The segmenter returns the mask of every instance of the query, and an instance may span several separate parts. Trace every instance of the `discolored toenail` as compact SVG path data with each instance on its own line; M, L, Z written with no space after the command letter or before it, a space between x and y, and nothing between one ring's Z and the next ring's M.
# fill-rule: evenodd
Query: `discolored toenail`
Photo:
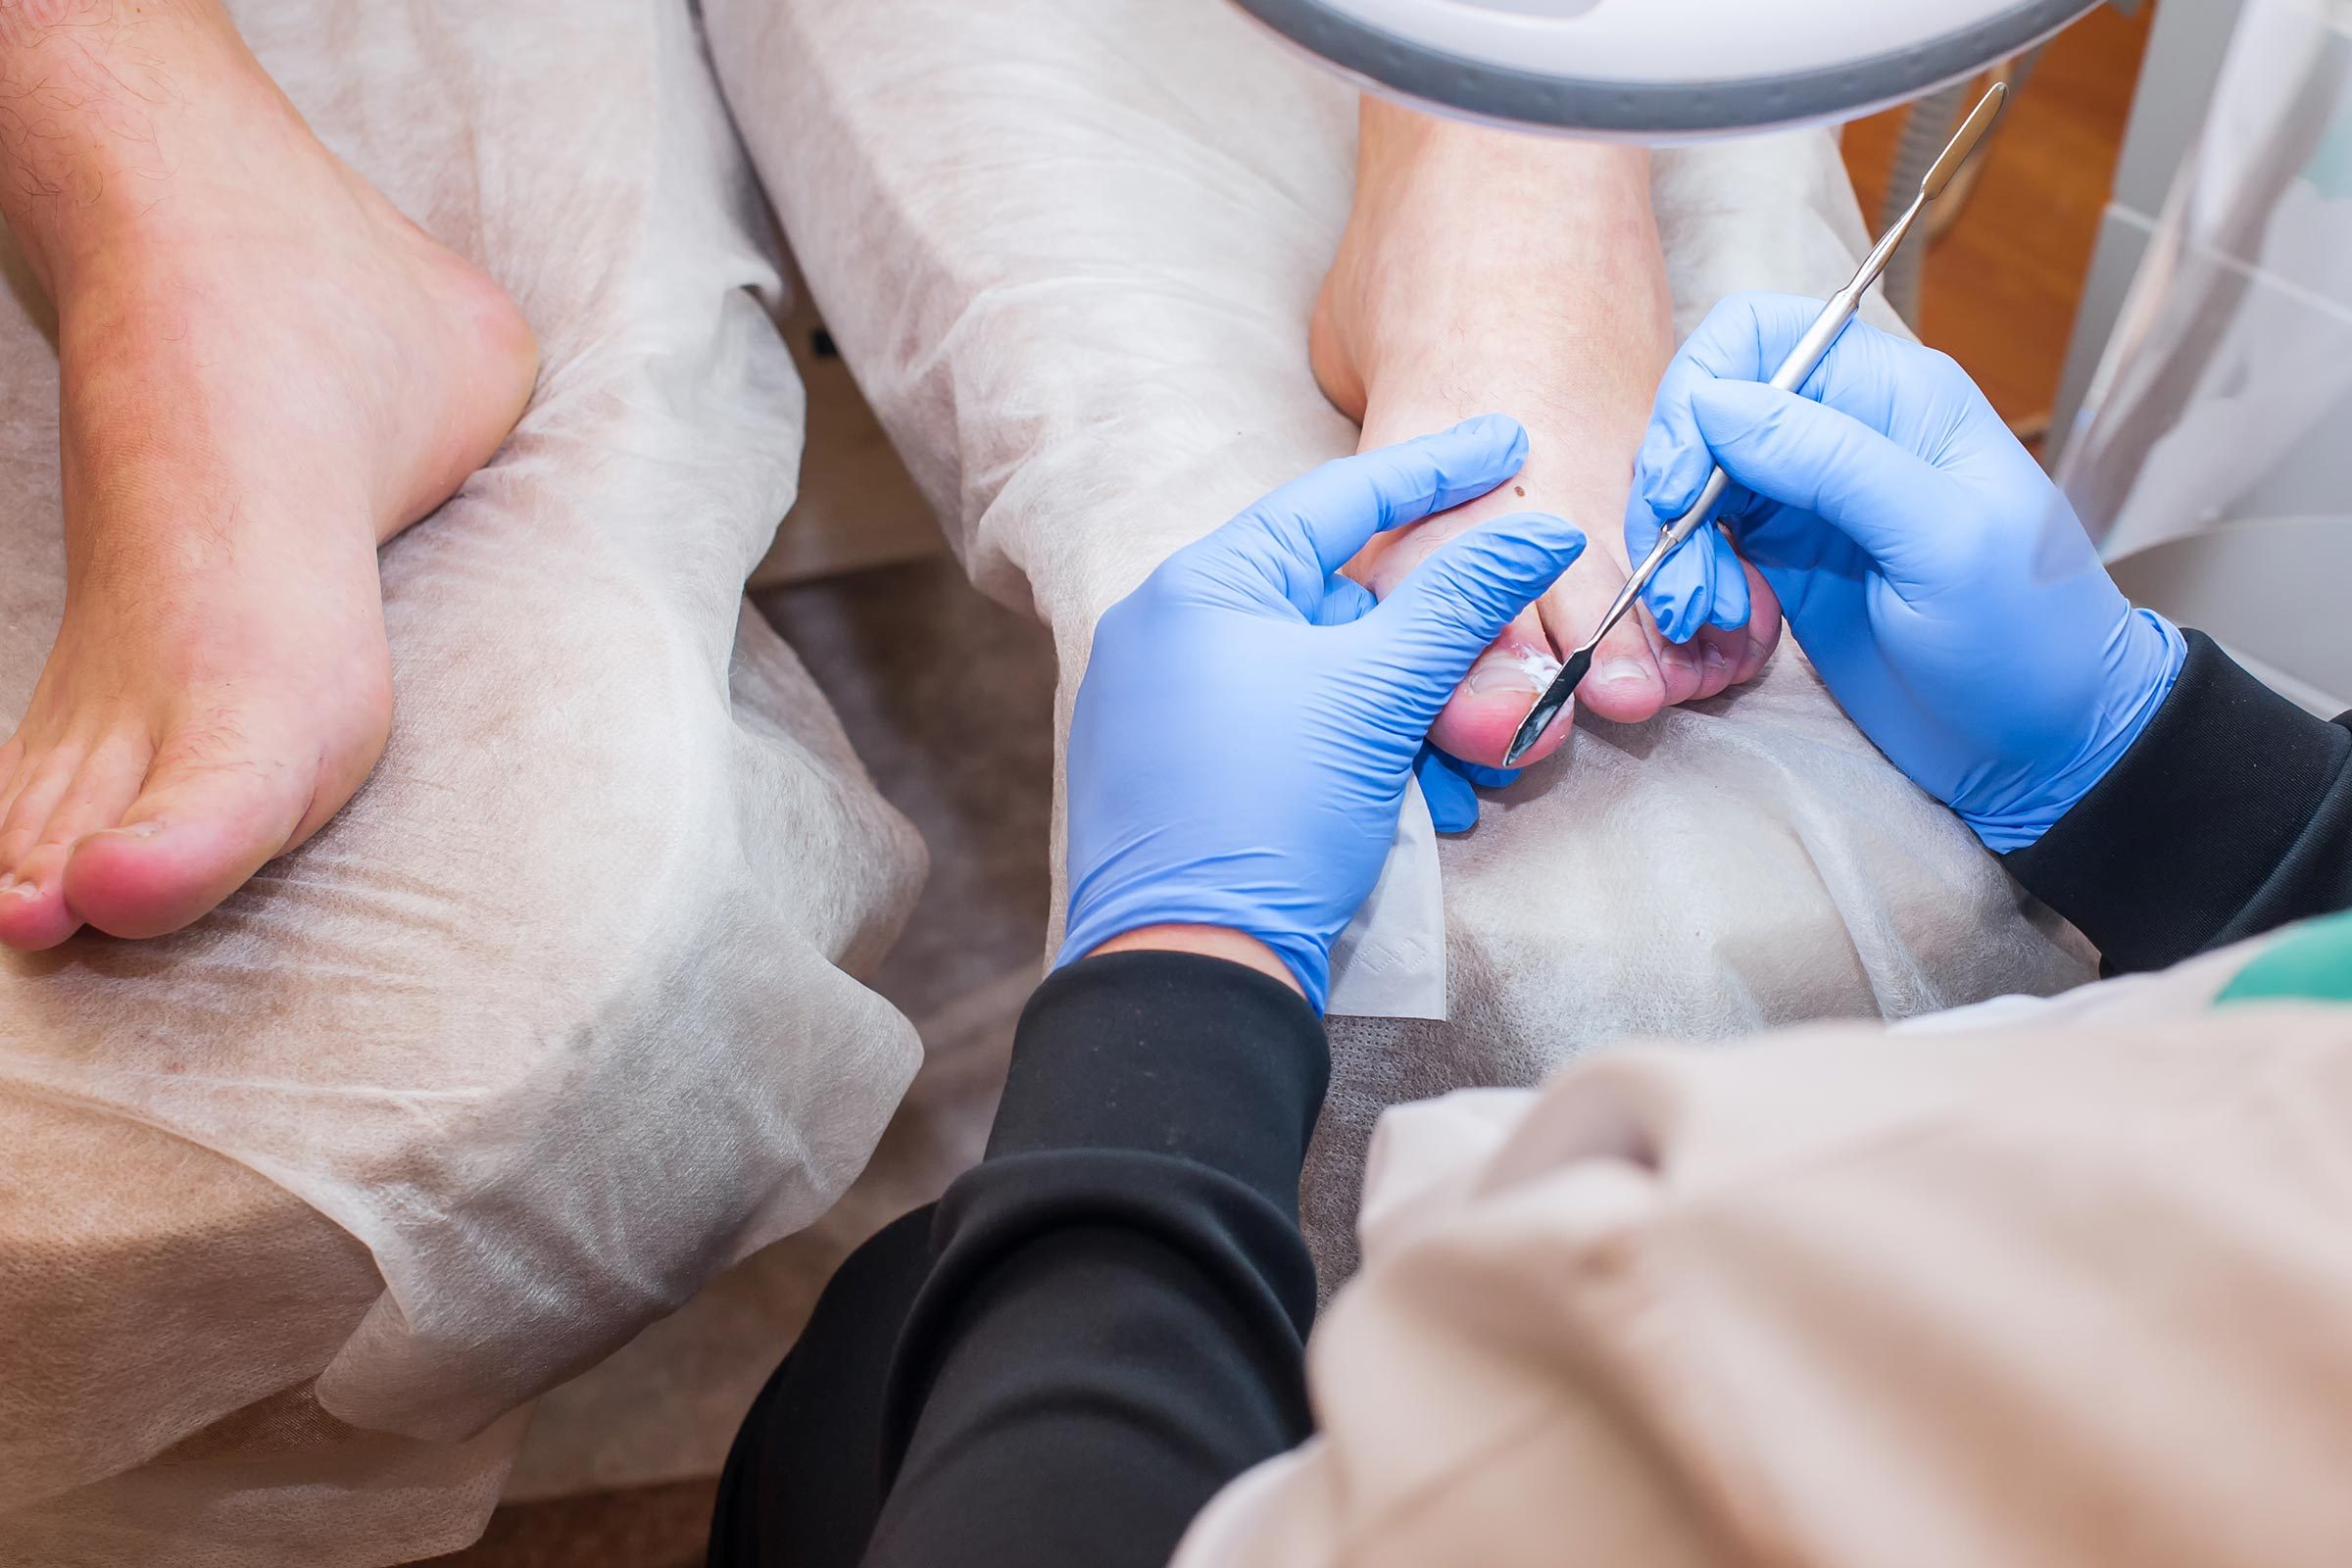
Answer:
M1728 675L1729 661L1721 649L1711 644L1702 644L1699 650L1699 659L1709 678Z

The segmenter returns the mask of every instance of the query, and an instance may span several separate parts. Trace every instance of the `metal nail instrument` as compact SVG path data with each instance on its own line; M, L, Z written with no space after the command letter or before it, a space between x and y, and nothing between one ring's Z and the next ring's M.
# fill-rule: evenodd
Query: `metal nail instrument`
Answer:
M1772 386L1791 393L1803 384L1855 315L1867 290L1874 284L1928 204L1940 195L1985 135L2002 109L2008 87L1996 82L1979 101L1923 180L1918 194L1903 215L1883 235L1848 284L1832 297L1769 381ZM1642 591L1670 555L1706 523L1731 484L1728 474L1718 466L1692 506L1663 532L1599 621L1591 638L1571 654L1517 731L1505 759L1505 765L1517 765L1544 735L1590 670L1596 646L1635 605Z

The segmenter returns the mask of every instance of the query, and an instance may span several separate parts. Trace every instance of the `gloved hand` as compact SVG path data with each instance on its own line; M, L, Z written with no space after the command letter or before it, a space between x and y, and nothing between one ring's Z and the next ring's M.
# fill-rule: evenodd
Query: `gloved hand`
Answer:
M1214 533L1177 553L1101 619L1075 708L1068 751L1067 845L1071 897L1059 964L1076 960L1113 937L1152 924L1237 928L1274 950L1320 1013L1328 988L1329 949L1374 887L1397 824L1404 787L1436 715L1480 652L1582 553L1585 535L1562 519L1535 513L1495 519L1448 541L1381 603L1338 571L1373 535L1482 496L1522 467L1528 443L1516 420L1490 415L1438 434L1329 464L1266 497Z
M1950 358L1857 322L1848 327L1798 395L1762 385L1818 313L1819 301L1750 293L1718 304L1667 369L1640 455L1625 528L1636 561L1694 499L1718 462L1736 482L1722 509L1742 550L1776 591L1799 643L1846 711L1899 769L1957 812L1996 853L2032 845L2097 783L2154 716L2186 657L2181 634L2158 615L2132 608L2110 579L2069 505ZM1656 576L1643 596L1664 634L1680 642L1727 614L1722 596L1740 574L1724 575L1712 527L1695 536Z

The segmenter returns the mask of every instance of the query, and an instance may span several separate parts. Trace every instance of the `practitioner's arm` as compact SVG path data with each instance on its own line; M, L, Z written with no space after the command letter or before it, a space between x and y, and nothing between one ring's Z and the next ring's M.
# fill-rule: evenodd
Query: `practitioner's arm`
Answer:
M2107 775L2034 844L2003 858L2023 885L2084 930L2118 970L2148 969L2315 914L2352 907L2352 712L2327 723L2289 703L2234 663L2203 634L2189 630L2183 669L2147 729Z
M1020 1022L1009 1084L984 1162L950 1188L933 1224L934 1264L898 1346L884 1420L885 1503L867 1562L927 1568L1047 1563L1163 1565L1190 1520L1227 1480L1309 1434L1302 1348L1316 1299L1313 1270L1297 1223L1297 1188L1327 1077L1323 1028L1295 987L1231 961L1177 952L1131 951L1091 957L1061 968L1042 985Z
M894 1357L882 1441L887 1492L867 1561L912 1568L1165 1563L1191 1517L1223 1482L1307 1434L1301 1348L1314 1300L1313 1275L1297 1224L1295 1193L1328 1071L1320 1018L1332 944L1373 886L1394 834L1406 779L1431 721L1483 647L1576 558L1584 538L1561 519L1532 514L1497 520L1454 539L1380 604L1336 572L1374 533L1484 494L1520 467L1526 439L1512 420L1490 418L1318 469L1171 560L1102 620L1073 719L1069 758L1067 945L1027 1011L986 1161L949 1190L933 1228L934 1260Z
M1800 644L1845 709L1896 765L1956 811L2033 892L2078 924L2115 969L2147 969L2309 915L2352 907L2352 726L2320 720L2272 694L2207 641L2125 601L2063 498L1950 359L1856 322L1796 396L1760 384L1813 318L1816 302L1749 294L1719 305L1678 356L1661 385L1627 518L1628 545L1639 552L1690 502L1718 461L1740 486L1727 510L1741 549L1777 590ZM1662 630L1683 638L1704 623L1715 591L1708 554L1687 550L1662 571L1647 597Z

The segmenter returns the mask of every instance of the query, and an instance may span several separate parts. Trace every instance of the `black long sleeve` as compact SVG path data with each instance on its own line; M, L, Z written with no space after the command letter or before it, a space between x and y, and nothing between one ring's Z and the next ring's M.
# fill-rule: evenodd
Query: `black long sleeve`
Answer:
M857 1561L896 1568L1162 1567L1193 1517L1227 1480L1310 1434L1302 1348L1316 1300L1312 1265L1298 1226L1297 1188L1329 1075L1326 1037L1311 1009L1290 989L1242 965L1187 955L1135 952L1087 959L1050 976L1026 1007L987 1156L929 1211L885 1231L842 1268L799 1345L747 1419L722 1485L710 1561L825 1568Z
M2186 662L2159 712L2112 771L2036 844L2003 857L2020 883L2078 926L2118 972L2150 969L2305 917L2352 907L2352 714L2325 722L2277 695L2228 658L2208 637L2190 630Z
M885 1410L884 1458L903 1452L867 1561L879 1565L1160 1565L1213 1493L1247 1466L1301 1442L1310 1430L1302 1350L1315 1300L1313 1270L1298 1226L1297 1188L1329 1072L1325 1035L1309 1007L1286 986L1236 964L1177 954L1123 954L1088 959L1051 976L1026 1008L987 1158L954 1185L940 1204L932 1241L937 1260L899 1343Z

